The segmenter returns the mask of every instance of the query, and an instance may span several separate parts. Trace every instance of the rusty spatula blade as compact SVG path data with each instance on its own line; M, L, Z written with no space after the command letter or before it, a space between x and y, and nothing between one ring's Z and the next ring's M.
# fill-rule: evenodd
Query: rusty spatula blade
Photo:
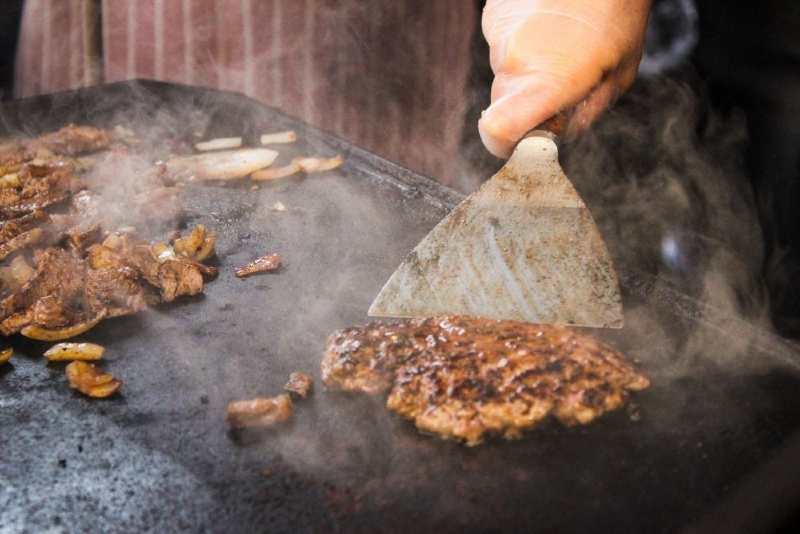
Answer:
M371 316L404 317L423 317L445 314L458 314L499 319L511 319L550 324L566 324L594 327L621 327L623 320L618 279L605 244L587 207L559 165L557 144L545 133L535 133L519 143L510 159L498 173L462 202L427 235L407 257L387 282L369 309Z

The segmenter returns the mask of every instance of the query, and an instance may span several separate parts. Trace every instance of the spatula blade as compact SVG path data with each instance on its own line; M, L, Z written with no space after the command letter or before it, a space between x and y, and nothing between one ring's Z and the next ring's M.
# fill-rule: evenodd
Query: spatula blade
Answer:
M557 147L550 138L535 136L522 141L502 170L460 204L427 235L408 256L387 282L369 309L369 315L392 317L423 317L445 314L458 314L501 319L511 319L550 324L566 324L594 327L621 327L623 319L618 279L604 242L589 211L559 166Z

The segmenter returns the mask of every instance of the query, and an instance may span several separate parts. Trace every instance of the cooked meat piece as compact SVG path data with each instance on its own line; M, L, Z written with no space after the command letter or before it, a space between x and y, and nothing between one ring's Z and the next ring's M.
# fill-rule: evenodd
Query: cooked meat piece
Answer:
M10 315L0 322L0 333L7 336L17 333L33 322L33 308L29 308L21 312Z
M23 255L17 255L5 266L0 266L0 282L2 285L2 291L17 291L32 278L35 272L33 268L28 263Z
M107 308L109 318L136 313L145 309L149 302L153 304L157 303L157 298L147 292L138 272L133 268L126 266L116 268L94 269L88 269L85 290L87 304L90 310L95 313Z
M250 400L235 401L228 404L226 419L230 425L237 428L254 427L268 427L288 420L294 411L291 399L288 394L282 394L275 397L267 398L257 398Z
M0 243L4 243L47 222L49 219L48 215L42 210L36 210L36 211L14 219L7 220L0 225Z
M181 208L178 197L183 187L164 187L149 163L111 145L111 135L97 128L71 125L36 139L0 144L0 221L0 262L13 255L13 259L0 266L0 333L7 335L19 332L34 339L50 340L72 337L88 330L105 318L135 313L149 306L202 292L205 276L215 276L218 270L198 262L213 255L215 236L203 230L203 238L188 256L155 257L149 244L120 233L109 234L101 244L105 230L133 226L137 223L151 231L167 231L158 224L169 222L171 229ZM112 184L113 173L123 166L137 171L141 166L141 179L132 184L134 190ZM89 165L72 155L106 149L107 156ZM48 214L42 209L70 199L70 204L58 213ZM31 254L18 254L19 250L40 247L32 251L34 268L27 264ZM91 167L94 174L78 176Z
M288 392L304 399L308 396L313 386L313 379L309 376L300 372L292 372L289 377L289 379L284 388Z
M268 255L260 257L235 271L235 276L242 278L258 273L265 272L271 272L279 269L282 263L282 259L280 255L276 254L268 254Z
M33 305L32 309L33 313L32 322L33 323L45 328L55 328L62 327L70 323L70 315L62 297L58 295L47 295L37 300Z
M176 297L186 295L196 295L202 292L204 284L202 274L196 265L188 262L176 260L169 260L160 265L158 276L162 298L167 302L173 301Z
M44 234L42 228L35 228L18 235L1 244L0 245L0 261L4 260L8 256L16 251L25 249L41 241Z
M375 393L390 389L386 407L413 421L420 430L476 445L488 434L496 434L513 439L551 414L565 425L586 424L604 413L622 407L631 392L649 387L648 379L636 371L619 352L587 335L562 327L459 317L443 317L390 324L372 324L335 333L329 340L322 366L323 380L330 388Z
M24 143L20 141L10 141L0 145L0 172L3 175L17 171L23 162L24 163L29 156Z
M137 246L130 257L149 284L161 290L161 298L166 302L171 302L181 295L196 295L203 292L203 274L195 262L184 258L172 258L161 261L154 255L152 250L146 246Z
M38 147L43 147L56 153L71 156L101 150L109 147L112 138L107 131L91 126L79 126L71 124L54 132L42 135L32 142Z
M64 202L69 198L69 194L64 192L55 192L42 195L33 200L21 202L12 206L7 206L0 209L0 218L5 219L14 218L31 212L35 210L44 209Z
M6 335L16 332L21 328L18 317L10 321L6 318L18 312L23 312L33 306L39 299L49 296L57 296L67 305L72 302L80 299L83 293L83 286L85 278L85 267L82 261L72 254L64 250L56 248L49 248L35 255L36 269L32 278L17 291L0 301L0 319L5 319L0 325L0 332ZM25 313L29 320L34 320L34 313Z
M71 192L79 188L80 184L70 165L57 165L35 166L25 163L17 173L21 184L21 188L0 188L0 217L5 220L21 216L38 209L42 209L67 200Z
M102 228L99 224L90 222L86 223L82 223L70 228L66 232L66 236L69 246L78 253L81 253L99 241L102 236Z

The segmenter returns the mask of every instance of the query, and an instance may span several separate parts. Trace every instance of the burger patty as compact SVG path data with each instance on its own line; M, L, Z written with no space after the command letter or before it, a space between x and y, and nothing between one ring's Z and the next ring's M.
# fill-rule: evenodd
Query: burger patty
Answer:
M565 425L587 424L604 413L622 407L631 392L649 387L649 380L626 361L622 354L588 335L563 327L461 317L440 317L388 323L376 323L342 330L330 335L321 367L324 384L333 389L374 394L388 391L387 408L415 422L420 430L475 445L492 433L510 438L520 437L522 431L533 427L551 414Z

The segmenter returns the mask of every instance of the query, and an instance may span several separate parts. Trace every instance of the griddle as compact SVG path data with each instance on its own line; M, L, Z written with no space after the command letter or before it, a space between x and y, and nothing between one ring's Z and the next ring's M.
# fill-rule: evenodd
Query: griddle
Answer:
M345 155L346 163L338 172L262 185L193 185L187 190L187 224L202 223L218 232L219 278L208 285L204 296L129 317L106 321L83 338L107 346L107 368L125 382L120 396L100 401L87 399L67 388L62 365L48 364L40 356L46 346L14 336L14 364L0 368L0 531L207 532L611 532L736 531L773 528L799 500L797 432L800 428L796 347L768 332L707 305L672 282L621 262L619 266L626 308L626 328L616 333L598 333L639 361L654 383L626 410L610 415L587 427L565 428L550 422L516 442L494 441L474 449L419 434L410 424L386 412L381 400L326 392L319 381L319 361L326 336L335 329L365 321L368 304L403 257L462 197L453 191L241 95L149 81L133 81L15 101L2 105L3 133L35 135L70 122L149 128L156 139L244 135L250 142L266 131L296 129L301 142L281 149L283 160L300 153ZM312 399L297 403L293 423L273 431L231 434L223 419L228 400L279 393L290 371L303 370L317 379ZM231 270L265 252L282 253L286 266L278 273L239 280ZM284 213L268 209L278 200L288 208Z

